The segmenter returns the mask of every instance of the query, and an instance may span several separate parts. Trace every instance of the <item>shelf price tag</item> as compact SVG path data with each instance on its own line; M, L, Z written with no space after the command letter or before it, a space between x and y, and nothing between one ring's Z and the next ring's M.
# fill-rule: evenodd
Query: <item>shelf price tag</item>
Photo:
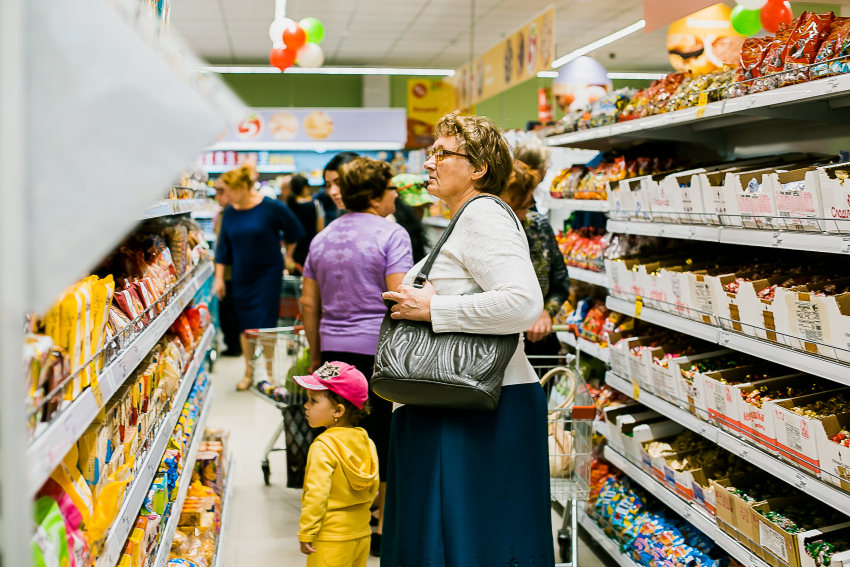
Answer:
M634 317L639 319L642 311L643 304L643 301L641 296L637 296L635 302L635 312Z
M698 107L696 115L697 118L701 118L705 115L706 106L708 103L708 97L707 92L701 92L699 96L698 103Z
M640 387L638 382L635 378L631 378L632 383L633 387L633 399L637 401L639 399L640 393Z

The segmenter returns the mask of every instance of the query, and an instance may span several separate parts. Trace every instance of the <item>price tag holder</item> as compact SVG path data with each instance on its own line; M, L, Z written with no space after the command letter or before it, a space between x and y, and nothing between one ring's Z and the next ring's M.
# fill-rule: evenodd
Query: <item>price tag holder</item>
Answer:
M643 301L641 296L637 296L635 302L635 313L634 317L639 319L642 311L643 304Z
M632 383L633 387L633 396L632 396L635 401L639 400L640 392L640 387L638 382L635 378L631 378Z
M708 96L707 92L701 92L699 96L698 103L698 108L696 114L696 118L702 118L704 115L706 110L706 106L708 103Z

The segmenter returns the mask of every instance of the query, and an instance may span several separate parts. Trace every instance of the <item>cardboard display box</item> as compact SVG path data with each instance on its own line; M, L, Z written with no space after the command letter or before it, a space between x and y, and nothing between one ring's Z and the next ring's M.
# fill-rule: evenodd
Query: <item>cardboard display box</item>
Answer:
M847 234L850 230L850 184L847 177L850 172L850 163L842 163L818 168L817 173L818 185L822 201L823 216L827 232Z
M649 221L653 220L651 205L650 186L652 179L650 175L630 179L620 180L620 191L629 191L629 203L632 208L629 213L628 217L630 220Z
M850 491L850 447L846 447L831 439L841 431L850 429L850 412L827 417L821 421L824 429L824 435L817 438L819 459L822 479L846 491Z
M688 369L693 362L725 355L734 352L728 348L704 353L667 359L667 368L653 362L651 369L651 376L656 392L664 399L680 407L684 407L688 392L684 392L680 388L683 380L682 369ZM663 353L673 352L673 349L662 348Z
M740 418L742 411L741 407L743 403L740 393L740 388L750 386L750 382L743 382L748 375L772 371L778 373L779 366L767 364L759 364L757 365L750 365L703 374L698 374L697 379L701 377L704 385L706 405L709 421L717 425L722 429L738 437L742 437ZM729 383L740 381L742 383L733 385Z
M826 527L797 534L798 546L800 553L800 567L820 567L822 563L816 563L814 558L809 555L806 551L806 543L813 542L822 539L829 541L830 538L841 537L845 538L850 537L850 523L843 523L835 526ZM850 566L850 550L846 551L839 550L830 556L830 567L846 567Z
M607 442L613 449L621 454L625 455L625 450L624 439L621 433L621 428L624 423L639 423L665 420L666 418L657 412L646 407L640 404L633 404L624 406L604 408L603 413L605 421L609 424Z
M629 357L631 377L637 381L641 388L648 392L658 395L663 398L668 392L663 392L657 388L653 378L654 357L663 357L665 353L678 351L698 341L693 340L686 340L679 343L664 345L661 347L644 349L637 355L630 352ZM675 397L677 384L670 385L674 390L672 393Z
M808 418L793 412L791 408L803 406L816 401L826 400L839 393L843 393L846 397L850 392L850 388L842 388L828 392L819 393L783 400L772 404L776 425L777 445L782 459L794 464L816 476L820 476L821 470L818 447L824 445L826 434L822 420L814 418Z
M608 213L609 218L616 220L627 220L629 217L629 211L634 211L634 206L628 186L625 182L627 180L619 180L617 184L607 183L607 193L610 209Z
M623 423L620 428L623 440L627 459L636 465L642 467L642 444L654 440L679 435L684 431L684 427L674 421L666 419L662 415L662 420L645 420L635 423Z
M823 208L820 189L818 182L818 167L805 167L787 171L773 173L767 176L767 181L772 184L776 202L777 217L776 221L777 229L795 231L820 232L826 229L823 222L818 220L823 217Z
M781 398L776 400L770 400L763 403L761 408L742 400L740 407L741 412L739 417L740 429L743 437L771 454L778 456L779 450L776 439L776 432L773 405L776 401L781 401L786 398ZM781 377L773 378L761 381L744 389L765 387L775 389L791 386L802 381L817 379L807 374L800 373ZM840 386L836 384L836 390Z
M821 291L825 285L835 285L840 289L847 286L850 280L846 278L840 280L807 286L807 291L796 292L787 300L790 304L788 317L789 325L789 334L795 338L790 341L793 348L850 363L850 292L831 296L819 296L809 292Z

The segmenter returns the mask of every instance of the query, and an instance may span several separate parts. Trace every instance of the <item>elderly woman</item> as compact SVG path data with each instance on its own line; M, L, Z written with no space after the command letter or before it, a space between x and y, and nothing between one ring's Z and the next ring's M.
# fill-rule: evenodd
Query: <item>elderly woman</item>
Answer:
M384 219L395 211L396 189L391 186L392 170L388 163L362 156L339 167L339 177L332 180L339 186L342 203L348 213L331 223L313 239L305 265L301 301L305 331L311 352L313 371L326 362L338 361L350 364L367 376L372 376L379 333L386 308L381 299L381 293L398 288L405 274L413 264L410 238L402 227ZM392 404L370 392L369 399L371 413L360 422L376 445L379 462L380 487L378 501L380 522L387 468L387 457L392 416ZM373 538L376 553L380 538L379 534ZM379 523L377 535L383 526Z
M504 198L522 222L530 250L531 258L544 299L544 308L537 321L526 331L525 336L529 341L526 345L526 355L558 355L560 343L552 332L552 321L569 295L569 279L564 259L557 242L553 229L546 216L530 210L534 203L533 192L538 183L537 172L533 171L525 164L517 160L513 163L513 168Z
M498 408L492 411L463 411L403 405L393 413L381 564L386 567L429 565L435 567L499 566L516 564L551 567L554 563L551 521L547 443L547 400L520 342L506 370ZM420 290L411 285L423 262L410 269L398 291L385 293L384 298L397 302L393 309L393 318L431 322L435 332L510 334L523 332L535 323L543 309L543 300L529 253L528 243L513 214L492 199L478 199L467 207L433 265L429 282ZM510 148L497 128L488 118L450 114L442 118L434 130L438 137L425 165L429 173L428 192L444 201L454 215L469 200L481 194L502 195L513 167Z

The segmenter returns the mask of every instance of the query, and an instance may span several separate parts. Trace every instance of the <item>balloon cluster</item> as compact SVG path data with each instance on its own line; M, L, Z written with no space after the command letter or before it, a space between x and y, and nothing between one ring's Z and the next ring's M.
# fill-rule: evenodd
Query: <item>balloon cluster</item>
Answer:
M791 6L788 0L735 0L737 5L732 11L730 19L732 27L741 35L750 36L759 32L762 27L770 33L776 33L781 23L791 24L793 16Z
M324 37L324 27L321 21L313 17L308 17L296 22L288 18L275 19L269 27L269 36L273 44L269 57L270 64L282 71L296 64L301 67L312 68L321 67L324 61L324 52L319 45Z

